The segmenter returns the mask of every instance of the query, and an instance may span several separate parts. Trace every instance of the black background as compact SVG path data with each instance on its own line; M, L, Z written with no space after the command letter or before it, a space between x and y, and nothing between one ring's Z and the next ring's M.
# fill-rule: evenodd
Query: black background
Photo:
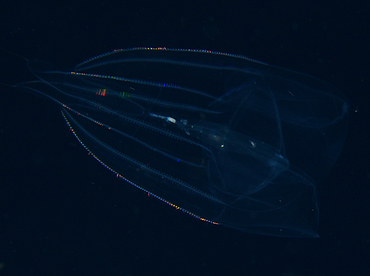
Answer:
M71 69L73 65L93 56L118 48L143 47L159 47L205 49L243 55L272 64L307 73L328 81L343 91L350 103L350 123L347 140L341 156L330 174L319 186L321 217L318 239L292 239L250 235L222 227L214 226L198 221L150 197L116 178L89 156L69 132L56 105L42 98L2 85L0 91L0 275L293 275L370 275L370 204L369 97L370 1L129 1L19 1L0 1L0 80L3 85L32 79L23 60L8 52L12 52L31 59L35 58L55 64L61 69Z

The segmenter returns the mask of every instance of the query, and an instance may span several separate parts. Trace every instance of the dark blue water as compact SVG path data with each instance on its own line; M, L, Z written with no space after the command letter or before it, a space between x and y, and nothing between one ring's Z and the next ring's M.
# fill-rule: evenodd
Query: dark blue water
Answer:
M369 6L366 2L349 5L343 2L332 5L321 3L287 1L276 3L264 1L256 3L205 2L163 3L145 2L65 1L61 4L41 1L5 1L0 10L0 39L3 49L0 56L1 83L12 84L34 79L23 60L6 51L11 51L28 58L47 62L49 67L65 71L73 70L74 65L89 58L118 48L151 47L206 49L238 54L317 77L339 89L348 100L349 130L343 150L332 170L317 186L317 196L320 208L320 220L317 239L280 238L254 235L199 221L126 184L88 155L71 134L55 104L29 93L6 86L1 86L0 99L1 168L0 173L0 270L5 275L276 275L331 275L348 274L367 275L370 271L367 261L369 257L369 180L368 169L369 103L367 73L369 39L367 35ZM313 153L318 150L313 146L306 151Z

